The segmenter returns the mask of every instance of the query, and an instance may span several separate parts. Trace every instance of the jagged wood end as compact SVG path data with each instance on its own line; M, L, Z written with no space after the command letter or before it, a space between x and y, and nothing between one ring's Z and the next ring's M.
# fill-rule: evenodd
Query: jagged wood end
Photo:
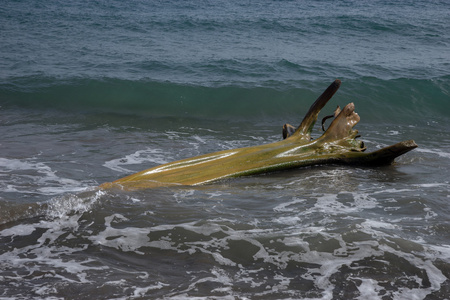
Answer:
M354 111L355 107L353 103L349 103L341 110L337 116L333 121L329 127L321 137L317 139L317 142L323 144L329 144L337 146L338 145L343 147L348 148L348 151L365 151L364 142L355 140L358 134L358 130L353 130L353 128L360 120L359 115Z
M389 165L393 163L396 158L418 147L414 140L409 140L401 142L395 144L378 150L370 153L354 153L354 155L348 155L343 161L349 164L355 164L372 166L376 166Z
M337 91L341 85L341 81L337 78L317 99L312 105L299 126L293 135L309 140L311 132L321 110Z

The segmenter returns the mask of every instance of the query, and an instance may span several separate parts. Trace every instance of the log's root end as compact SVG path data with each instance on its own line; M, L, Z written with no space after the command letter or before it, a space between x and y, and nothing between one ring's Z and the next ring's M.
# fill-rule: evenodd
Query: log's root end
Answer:
M391 164L395 158L417 147L417 144L412 140L401 142L370 153L366 153L362 154L366 149L363 141L355 139L361 136L353 128L360 120L359 116L355 111L355 107L353 103L349 103L342 109L338 106L333 114L325 116L322 120L322 130L325 131L322 135L314 141L318 147L326 149L337 149L345 157L341 160L350 164L382 165ZM310 142L310 134L321 110L331 98L340 86L341 82L338 79L333 82L313 104L304 118L299 127L295 127L286 123L283 127L283 139L290 138L295 138L304 143ZM325 121L334 118L329 127L325 130Z

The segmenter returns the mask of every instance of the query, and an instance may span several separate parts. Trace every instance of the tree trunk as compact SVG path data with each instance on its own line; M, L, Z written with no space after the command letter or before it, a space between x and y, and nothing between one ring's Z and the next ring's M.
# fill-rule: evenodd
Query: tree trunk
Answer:
M225 178L259 174L311 165L336 163L353 164L373 166L391 164L395 158L417 147L414 141L406 141L369 153L365 153L364 142L357 140L358 131L352 129L360 120L359 115L354 112L354 103L347 104L341 111L339 106L335 113L334 119L329 127L321 137L311 141L311 132L321 110L340 87L340 80L335 80L312 105L297 129L287 123L283 128L283 134L284 140L268 144L236 149L227 150L176 161L145 170L110 183L101 184L100 188L110 188L115 187L127 190L143 189L173 185L198 185Z

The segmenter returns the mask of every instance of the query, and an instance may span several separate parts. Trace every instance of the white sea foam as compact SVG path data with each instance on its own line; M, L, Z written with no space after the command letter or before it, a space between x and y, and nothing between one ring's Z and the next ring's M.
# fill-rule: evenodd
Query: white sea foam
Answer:
M96 185L93 181L78 181L73 179L61 177L57 175L57 171L54 170L44 162L36 162L36 159L32 158L26 159L14 159L0 158L0 177L3 173L8 175L12 180L2 180L2 190L6 192L19 192L24 194L31 193L37 193L45 195L51 195L60 194L64 192L69 192L82 191L88 186Z
M280 204L273 208L274 211L279 212L286 212L293 211L291 210L294 208L290 207L298 204L303 203L307 200L303 199L300 199L296 197L294 197L292 201Z
M149 148L144 150L139 150L132 154L127 155L121 158L111 160L104 163L103 166L112 170L123 173L129 173L133 171L122 166L133 165L137 165L145 163L152 163L157 165L167 163L170 158L163 150L159 149L153 149Z
M171 140L180 138L181 135L189 135L189 133L185 132L169 131L165 131L164 133L170 140L171 138Z
M313 208L309 210L310 213L319 211L326 214L333 215L343 215L347 214L377 207L377 201L367 193L355 192L345 192L338 194L325 194L317 197L317 200Z
M357 226L360 228L369 229L375 228L394 229L399 229L400 227L399 225L395 224L391 224L387 222L383 221L384 222L373 220L365 220L364 222Z
M81 260L67 259L71 254L86 250L87 245L83 244L70 247L59 245L56 241L67 234L67 230L75 230L78 228L81 215L75 214L64 218L60 218L49 220L42 220L38 223L28 225L36 229L45 230L41 235L34 238L29 237L29 241L35 239L35 243L30 243L23 247L18 247L12 250L0 254L0 261L3 269L27 269L29 276L42 277L56 277L60 280L69 283L87 283L92 282L87 278L90 271L107 269L103 266L91 266L92 259ZM24 225L16 225L1 232L1 236L6 236L10 235L13 237L19 234L22 236L32 236L35 231L30 228L25 228ZM42 286L34 287L34 291L40 295L45 295L54 292L51 286ZM17 277L9 276L10 282L20 282L24 280L22 276ZM39 272L40 269L53 271ZM58 272L55 270L64 270L64 272Z
M388 135L392 135L393 136L398 135L401 133L399 131L395 130L391 130L387 132Z
M427 276L435 283L431 288L412 289L404 287L393 293L394 298L409 299L422 299L432 292L440 289L445 277L442 273L432 262L436 257L425 259L415 255L409 254L407 250L399 251L378 242L386 238L390 239L392 235L380 230L398 231L402 229L398 222L389 222L372 219L367 219L355 227L360 231L366 233L374 239L370 241L354 242L350 245L337 234L331 235L325 233L326 231L314 229L311 233L323 235L328 235L327 239L337 240L341 248L335 249L332 253L309 251L309 246L302 237L286 239L282 241L287 245L292 246L296 245L307 251L300 256L299 261L314 263L320 263L320 267L316 269L310 269L311 275L301 275L306 279L314 280L316 286L323 289L322 299L331 299L334 286L330 281L331 276L336 273L344 266L349 267L355 262L368 258L382 256L386 253L391 253L407 260L413 265L426 271ZM318 212L325 214L344 215L352 212L365 210L379 207L378 201L368 193L352 192L353 193L344 192L336 195L332 194L318 196L314 206L303 211L298 211L298 215L275 218L276 222L292 225L296 223L301 224L301 216ZM361 283L357 286L360 293L358 299L377 298L387 291L374 279L354 278ZM291 213L295 211L295 205L302 203L301 199L296 199L275 206L274 211ZM445 260L446 254L450 255L449 248L445 247L437 250L438 256ZM425 206L424 210L426 217L435 217L435 213L429 208ZM394 189L390 192L396 193L404 192L405 189ZM266 258L266 260L276 264L276 260ZM297 260L294 255L286 255L291 259ZM416 278L420 287L422 278ZM384 190L375 193L385 193L390 191ZM271 255L266 252L259 251L265 255ZM299 230L297 234L303 234ZM420 251L419 247L414 251ZM407 280L414 280L412 277Z
M406 260L412 264L412 265L425 271L429 279L431 285L430 287L412 288L411 289L405 288L399 288L399 291L395 292L394 293L396 299L423 299L432 292L440 289L442 283L446 281L447 277L435 266L431 260L422 258L409 253L402 252L395 249L385 244L380 245L380 249L387 252L394 254ZM421 285L422 285L421 279L417 278L416 277L416 281Z
M374 191L373 190L372 194L381 194L385 193L387 194L402 193L414 191L413 189L403 189L389 188L391 189L386 189Z
M415 184L414 186L418 187L429 188L443 187L447 187L447 189L450 185L449 183L425 183L421 184Z
M374 299L372 300L380 299L380 293L383 289L385 289L380 286L379 286L377 281L372 279L359 278L354 278L354 279L362 282L357 287L360 293L360 295L355 299L364 300L369 300Z
M198 142L202 144L204 144L208 142L203 138L197 135L193 135L192 138ZM190 143L191 145L195 145L198 149L198 143Z
M402 224L375 218L354 218L357 223L346 232L334 232L325 224L318 222L304 222L304 218L319 214L339 217L379 207L377 202L370 193L342 192L337 194L317 194L291 197L288 201L279 203L274 207L272 223L285 225L282 229L264 224L259 227L243 229L232 225L235 221L222 218L168 224L163 222L152 226L138 227L124 214L117 212L103 218L102 230L91 232L84 237L94 245L115 249L123 253L131 252L145 257L157 249L175 258L177 254L189 255L195 261L200 257L199 264L207 260L211 269L193 270L177 276L185 276L187 281L183 290L166 294L168 299L182 298L209 284L214 287L211 292L219 294L224 298L236 296L235 285L256 289L253 295L260 297L286 296L299 297L291 287L300 278L307 281L318 291L313 299L332 299L336 284L336 277L347 276L343 270L349 270L354 274L344 279L353 282L357 299L376 299L382 295L400 299L412 297L424 298L441 287L445 277L433 263L436 259L445 260L450 256L450 250L446 246L431 248L422 240L413 242L402 239L393 232L402 232ZM68 275L62 277L66 282L89 283L93 281L93 272L101 270L98 264L90 260L61 259L61 257L86 250L87 244L68 249L57 245L56 241L68 230L77 230L82 212L87 211L95 202L68 197L68 201L73 203L67 206L62 199L57 199L52 207L58 212L52 215L61 217L35 224L20 226L4 230L0 236L24 236L33 234L33 228L48 229L33 246L13 251L0 257L0 262L29 253L37 257L16 260L17 267L30 263L52 267L56 270L67 269ZM382 279L357 275L368 261L375 261L390 267L392 256L407 261L415 268L422 270L431 283L430 287L422 287L423 277L410 275L398 275L402 279L415 283L422 288L401 286L392 291L386 288ZM151 284L145 279L152 275L142 274L143 285L138 285L124 280L116 284L111 281L104 284L120 285L130 293L128 298L146 297L153 292L164 289L171 284L160 279ZM178 192L177 199L196 197L198 191L190 189ZM43 295L52 295L50 284L38 287ZM297 264L301 266L293 276L292 267ZM66 235L64 239L73 239L73 235ZM207 191L204 197L208 197L212 194ZM430 211L425 205L424 214ZM106 195L98 192L98 198ZM222 197L213 193L213 197ZM239 298L246 297L238 293ZM133 202L139 204L146 201ZM78 212L72 215L68 212Z
M169 284L166 284L159 282L156 284L144 287L132 287L134 290L132 297L142 297L148 294L149 291L160 289L166 286L169 286Z
M32 224L20 224L11 228L7 228L1 231L0 234L2 236L12 236L10 237L19 236L25 236L29 235L35 231L36 229L36 227Z
M177 253L188 253L192 255L202 253L210 256L217 264L207 276L194 275L185 292L195 291L199 285L206 283L216 283L221 285L213 290L223 294L233 295L232 286L238 281L257 288L266 285L265 289L254 294L263 297L288 292L293 277L285 275L283 271L290 262L300 262L310 264L306 272L298 275L306 280L313 281L315 287L321 290L321 299L332 299L334 284L331 277L340 272L342 267L355 268L353 264L373 257L382 257L386 252L408 260L412 265L424 269L432 282L432 287L423 289L400 288L391 294L398 298L405 298L416 295L421 299L439 288L445 278L440 270L431 263L434 257L426 258L400 251L377 241L389 236L378 229L398 229L398 225L390 225L376 220L365 220L357 229L379 238L373 240L348 242L338 233L328 233L322 228L302 228L291 232L291 236L276 240L289 247L296 247L291 250L285 249L281 251L271 248L270 244L262 244L258 239L271 233L267 230L242 231L211 224L200 224L196 222L160 225L144 228L122 227L131 220L117 213L104 218L106 229L89 237L94 244L110 247L126 252L131 251L138 254L144 254L142 247L156 248ZM91 270L87 262L64 261L54 256L56 252L65 254L82 250L82 248L64 249L53 249L49 252L44 248L32 247L19 252L31 251L39 257L40 263L66 269L70 274L74 274L80 283L87 283L91 281L87 274ZM269 285L260 277L266 273L266 269L254 269L243 266L221 252L229 247L229 241L247 242L256 247L252 256L255 262L262 260L266 265L275 265L279 271L273 275L273 282ZM375 298L386 292L376 279L351 277L357 283L358 299ZM39 227L52 228L39 239L39 244L52 243L63 233L62 229L76 226L74 221L79 218L76 215L60 221L59 229L54 222L42 222ZM312 250L305 237L320 236L326 241L336 241L338 246L332 252ZM207 239L181 243L169 232L180 228L200 234ZM139 297L147 295L154 290L159 290L170 285L160 281L155 284L129 287L133 290L131 297ZM1 235L8 235L16 230L20 234L33 233L30 228L18 227L5 232ZM235 268L239 269L239 277L232 277L218 266ZM150 240L149 233L168 231L167 235L162 236L156 240ZM450 250L445 247L434 251L438 257L443 252L450 256ZM225 235L220 238L210 236L218 232ZM41 290L44 294L49 286L43 286ZM182 292L177 296L167 298L177 299ZM125 280L121 284L127 286ZM417 283L422 279L416 278Z
M415 151L424 153L433 154L437 155L444 158L450 158L450 153L448 152L441 151L428 149L424 148L416 148Z
M127 220L125 217L119 214L115 214L105 218L106 229L98 234L94 236L90 236L89 238L94 244L106 246L118 249L125 252L132 251L138 254L143 254L138 249L149 244L150 239L148 237L150 230L146 228L141 228L129 227L117 229L113 227L111 223L119 223Z
M46 212L46 216L50 218L55 218L62 219L67 218L67 216L74 213L81 214L90 210L94 204L98 202L106 193L102 190L93 190L91 191L87 191L85 195L66 194L52 199L46 203L47 208Z

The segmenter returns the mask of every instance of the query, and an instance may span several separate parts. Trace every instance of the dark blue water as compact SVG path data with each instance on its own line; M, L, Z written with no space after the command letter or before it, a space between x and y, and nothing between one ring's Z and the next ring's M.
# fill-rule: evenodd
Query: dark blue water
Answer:
M186 299L446 299L450 293L450 170L450 136L448 129L450 106L450 4L446 1L226 1L3 1L0 9L0 299ZM357 126L369 151L412 138L420 147L398 159L392 167L368 168L327 165L217 182L198 187L165 188L135 192L98 191L98 185L159 164L215 151L273 142L281 139L281 126L287 122L297 126L313 101L337 77L343 84L319 118L352 101L362 119ZM321 134L318 127L312 133L316 137Z

